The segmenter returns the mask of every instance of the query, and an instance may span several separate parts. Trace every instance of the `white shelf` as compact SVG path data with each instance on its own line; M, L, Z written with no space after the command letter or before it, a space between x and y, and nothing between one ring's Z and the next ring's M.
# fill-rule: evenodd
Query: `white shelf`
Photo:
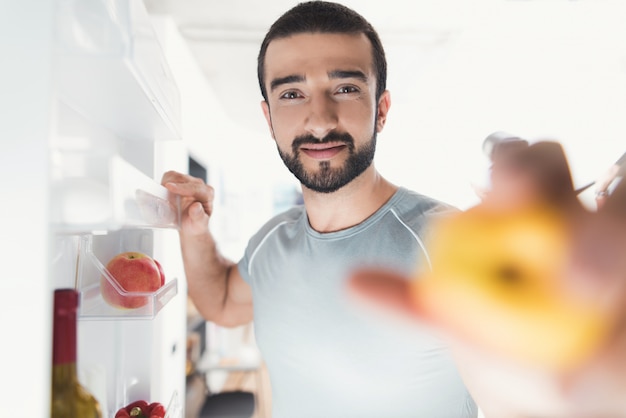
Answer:
M88 152L76 152L64 151L52 156L53 172L51 202L51 222L57 231L63 233L77 233L116 230L124 228L178 228L180 224L180 197L171 194L162 186L117 155L101 155Z
M174 392L170 401L166 407L166 414L165 418L182 418L183 414L183 410L182 405L179 399L177 392Z
M55 71L58 99L96 124L105 127L123 139L150 141L180 139L180 95L144 5L143 1L85 0L60 0L58 5L56 38Z

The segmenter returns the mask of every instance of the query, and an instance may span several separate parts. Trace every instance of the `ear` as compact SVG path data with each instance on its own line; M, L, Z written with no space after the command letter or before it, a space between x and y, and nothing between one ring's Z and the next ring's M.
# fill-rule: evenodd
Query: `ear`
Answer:
M272 125L270 112L269 105L264 99L262 102L261 100L261 105L263 113L269 128L272 138L275 139L275 137Z
M390 91L385 90L379 99L378 104L378 110L376 118L376 130L378 133L381 132L386 122L387 114L391 105Z

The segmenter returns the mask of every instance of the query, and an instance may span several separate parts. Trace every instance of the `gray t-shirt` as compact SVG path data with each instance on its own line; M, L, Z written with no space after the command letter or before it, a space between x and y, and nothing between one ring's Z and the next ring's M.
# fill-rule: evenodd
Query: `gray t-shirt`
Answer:
M295 207L273 218L252 237L238 268L253 291L255 335L269 372L272 388L272 418L319 417L391 418L414 417L436 418L477 417L477 408L462 381L448 350L441 341L418 328L400 327L350 303L345 284L352 268L370 266L385 267L407 275L415 271L419 260L427 261L423 240L427 216L454 209L425 196L400 188L386 204L359 225L338 232L320 233L310 228L304 207Z

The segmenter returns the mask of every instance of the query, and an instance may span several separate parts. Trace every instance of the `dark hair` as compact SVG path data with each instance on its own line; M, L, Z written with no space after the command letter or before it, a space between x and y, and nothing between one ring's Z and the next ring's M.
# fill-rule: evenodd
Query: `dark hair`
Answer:
M353 34L362 33L366 35L372 45L373 64L377 79L376 97L378 100L386 88L387 64L384 50L378 34L369 22L363 17L351 9L337 3L322 1L307 1L299 4L283 14L270 28L262 42L257 62L257 74L262 96L267 102L267 92L264 84L265 72L265 58L268 46L272 40L288 37L295 34L308 33L340 33Z

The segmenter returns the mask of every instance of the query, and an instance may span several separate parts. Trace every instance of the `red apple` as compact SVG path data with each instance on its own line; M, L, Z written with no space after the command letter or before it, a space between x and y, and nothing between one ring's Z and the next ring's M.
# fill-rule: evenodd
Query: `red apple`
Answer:
M111 305L120 308L132 309L141 307L147 304L149 300L147 295L136 295L132 293L151 293L157 291L164 283L165 279L162 268L158 262L147 255L139 252L125 252L117 255L110 260L106 266L107 270L114 279L116 283L112 283L106 276L101 276L101 292L105 301Z
M161 277L160 286L163 286L165 282L165 276L161 265L157 260L153 259L153 260L157 266L158 269Z

